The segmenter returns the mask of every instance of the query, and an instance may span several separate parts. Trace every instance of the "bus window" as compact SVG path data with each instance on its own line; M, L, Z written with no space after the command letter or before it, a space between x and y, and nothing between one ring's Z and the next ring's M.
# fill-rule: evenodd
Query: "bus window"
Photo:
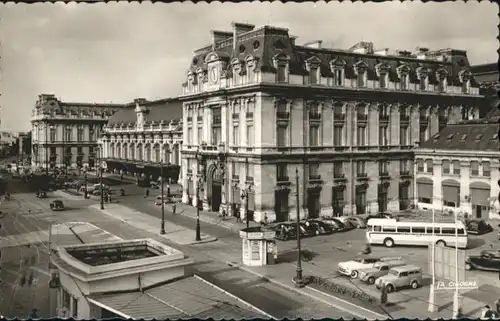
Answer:
M443 226L442 230L442 234L450 234L454 235L456 233L456 229L454 228L444 228Z
M439 227L434 227L434 234L440 234L441 232ZM428 234L432 234L433 232L432 227L427 227L427 232Z
M383 229L384 232L394 232L392 233L396 232L396 228L394 227L390 227L384 226Z
M410 227L397 227L398 234L399 233L410 233Z
M461 228L458 229L458 234L461 235L465 235L465 230Z
M412 227L411 229L413 234L414 233L425 234L425 227Z
M380 232L381 230L381 226L374 226L374 231L376 232Z

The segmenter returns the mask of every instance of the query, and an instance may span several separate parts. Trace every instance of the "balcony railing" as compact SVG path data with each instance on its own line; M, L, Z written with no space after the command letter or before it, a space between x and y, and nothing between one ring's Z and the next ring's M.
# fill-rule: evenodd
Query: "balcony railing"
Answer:
M232 180L239 180L239 175L235 174L232 174Z
M203 120L203 116L197 116L197 120L198 122Z
M221 124L221 116L219 115L217 116L213 116L212 119L212 124Z
M192 122L192 116L188 116L187 118L187 122Z
M316 112L310 112L309 115L309 119L312 120L317 120L321 119L321 114Z
M471 170L471 175L474 176L479 176L479 170Z
M232 119L235 120L239 120L240 115L238 114L232 114Z
M384 172L379 172L379 176L382 177L389 177L389 173L386 171L382 171Z
M309 177L310 180L319 180L321 179L321 175L317 174L310 174Z
M405 171L401 171L400 174L400 176L404 177L411 176L410 171L406 170Z
M289 177L287 176L278 176L277 178L277 182L289 182Z
M358 114L357 117L357 121L360 122L366 122L368 117L366 114Z
M379 121L382 122L388 122L389 120L389 115L385 115L381 114L380 116L379 114Z
M246 119L253 119L253 112L247 112L246 115Z
M276 115L277 119L289 119L289 113L287 112L277 112Z
M357 178L360 179L368 179L368 177L367 173L357 173Z

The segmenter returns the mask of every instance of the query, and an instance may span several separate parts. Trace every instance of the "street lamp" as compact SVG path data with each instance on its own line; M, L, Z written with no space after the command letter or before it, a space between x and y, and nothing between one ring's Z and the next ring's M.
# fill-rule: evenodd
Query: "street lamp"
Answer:
M87 192L88 194L87 185L87 169L85 166L84 171L84 199L87 199Z
M100 183L100 196L101 206L101 210L104 210L104 198L103 173L102 163L101 154L101 148L98 148L99 161L99 165Z
M164 202L164 194L163 189L164 185L163 170L163 159L161 159L160 168L161 188L161 227L160 234L165 234L165 221Z
M198 182L196 190L196 211L197 215L196 232L196 241L201 241L201 237L200 218L199 219L200 212L200 199L199 195L200 189L202 182L201 175L198 179ZM203 159L202 155L200 154L199 149L197 149L195 154L197 162L197 173L199 176L199 171L201 168L200 164Z
M298 289L304 287L303 279L302 275L301 258L301 249L300 226L300 218L299 195L299 179L298 168L296 168L296 201L297 223L296 227L297 231L297 248L298 252L297 257L297 261L296 276L295 285Z
M241 198L245 203L244 202L245 213L246 227L248 230L249 226L249 222L248 209L249 206L248 205L249 201L248 203L249 188L247 186L242 192Z

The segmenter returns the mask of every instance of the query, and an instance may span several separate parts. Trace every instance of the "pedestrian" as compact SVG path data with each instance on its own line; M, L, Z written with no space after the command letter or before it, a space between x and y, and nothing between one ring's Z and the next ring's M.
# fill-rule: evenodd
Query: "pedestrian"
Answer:
M149 195L149 190L147 187L145 193L145 197L146 199Z
M496 302L496 311L499 316L500 314L500 297Z
M457 311L457 313L455 317L452 319L460 319L465 318L465 316L462 311L462 308L459 307Z
M493 317L491 309L489 305L485 305L482 309L481 314L481 319L489 319Z
M382 305L387 305L388 301L387 285L383 283L381 289L381 296L380 301Z
M267 225L268 223L268 219L267 212L264 212L264 218L263 216L264 225Z
M237 207L236 214L236 222L239 223L237 222L241 223L242 221L240 212L238 208Z
M172 211L174 216L176 213L176 205L175 202L172 206Z
M120 180L123 181L123 174L124 176L123 170L120 174Z

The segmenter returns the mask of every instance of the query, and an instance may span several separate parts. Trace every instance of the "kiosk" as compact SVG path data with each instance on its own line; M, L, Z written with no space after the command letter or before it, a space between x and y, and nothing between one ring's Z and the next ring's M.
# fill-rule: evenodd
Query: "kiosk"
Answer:
M277 248L275 238L275 231L260 227L251 227L240 230L240 236L242 239L242 262L247 266L259 266L275 264L277 257Z

